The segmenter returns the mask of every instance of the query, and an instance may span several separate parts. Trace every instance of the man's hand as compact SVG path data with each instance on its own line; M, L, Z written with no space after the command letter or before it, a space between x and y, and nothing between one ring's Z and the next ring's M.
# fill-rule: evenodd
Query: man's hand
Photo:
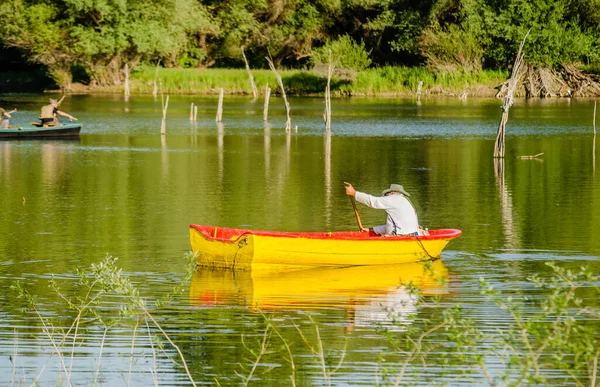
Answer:
M355 196L356 192L356 191L353 186L349 183L348 182L344 182L345 186L346 194L350 196Z

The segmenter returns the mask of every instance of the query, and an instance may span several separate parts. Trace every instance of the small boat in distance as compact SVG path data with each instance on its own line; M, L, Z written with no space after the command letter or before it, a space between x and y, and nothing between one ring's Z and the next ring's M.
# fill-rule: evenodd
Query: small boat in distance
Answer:
M82 126L80 123L74 123L70 122L68 123L51 125L47 126L42 126L38 123L32 123L21 126L10 126L5 129L0 129L0 139L15 138L41 138L74 137L79 136Z
M429 230L429 236L403 236L383 237L372 233L356 232L282 232L227 228L190 224L190 239L192 251L196 256L196 263L200 266L248 270L252 269L293 270L313 267L338 266L387 265L437 259L449 241L460 236L462 232L456 229Z

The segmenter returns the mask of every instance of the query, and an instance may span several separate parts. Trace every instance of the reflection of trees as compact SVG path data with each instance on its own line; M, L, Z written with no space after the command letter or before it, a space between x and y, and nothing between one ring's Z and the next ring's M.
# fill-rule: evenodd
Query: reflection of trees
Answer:
M164 181L166 181L168 174L169 169L168 164L168 152L166 140L166 135L161 135L161 166L162 174L161 174Z
M513 210L512 197L505 184L505 163L504 158L494 158L494 166L496 182L498 190L500 202L502 224L506 240L505 243L507 248L514 248L520 246L517 228L513 216Z
M324 140L324 156L325 192L325 228L330 230L332 226L331 221L332 206L331 201L332 197L331 176L331 138L332 136L330 131L325 133Z
M269 182L270 178L270 170L271 148L271 125L265 121L264 132L264 159L265 177L265 181Z
M222 122L217 122L217 141L218 163L218 176L219 186L222 186L223 175L224 165L224 126Z

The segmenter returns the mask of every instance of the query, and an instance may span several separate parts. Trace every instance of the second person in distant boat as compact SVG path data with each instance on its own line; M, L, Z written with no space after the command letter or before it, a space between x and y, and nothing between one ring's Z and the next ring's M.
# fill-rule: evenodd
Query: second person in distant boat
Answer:
M4 109L0 107L0 128L5 129L9 127L9 120L12 116L11 117L11 113L16 112L16 109L10 112L8 112Z
M40 120L42 125L46 126L49 124L58 124L58 120L57 115L67 117L72 122L75 118L69 114L61 111L58 108L58 102L54 99L50 99L49 104L42 107L41 109Z

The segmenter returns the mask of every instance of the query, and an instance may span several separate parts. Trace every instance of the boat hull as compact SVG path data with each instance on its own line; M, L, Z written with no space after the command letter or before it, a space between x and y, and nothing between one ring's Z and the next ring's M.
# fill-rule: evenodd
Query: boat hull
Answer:
M81 124L63 124L59 125L46 127L37 127L32 125L19 127L12 127L9 129L0 129L0 139L7 139L16 138L20 139L25 138L53 138L74 137L79 136L82 126Z
M372 234L357 232L287 233L212 227L191 224L190 229L190 241L198 265L203 266L243 269L259 268L288 269L329 266L386 265L416 262L438 258L449 241L461 235L461 231L452 229L430 231L430 236L411 236L383 237Z

